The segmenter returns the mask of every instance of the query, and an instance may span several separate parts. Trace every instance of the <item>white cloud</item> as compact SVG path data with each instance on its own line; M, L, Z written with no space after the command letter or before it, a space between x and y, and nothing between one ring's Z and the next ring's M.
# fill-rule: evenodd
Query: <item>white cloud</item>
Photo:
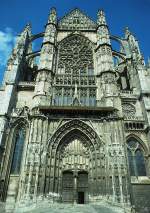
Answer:
M0 31L0 66L5 66L9 57L10 54L14 45L16 40L16 36L14 35L14 31L10 28L5 28L5 30L4 31Z

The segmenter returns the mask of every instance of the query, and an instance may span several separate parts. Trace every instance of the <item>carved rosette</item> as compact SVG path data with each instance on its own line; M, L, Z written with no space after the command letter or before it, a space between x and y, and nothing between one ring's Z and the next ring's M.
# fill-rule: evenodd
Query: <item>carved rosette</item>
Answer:
M122 106L123 113L124 117L135 117L136 111L135 107L131 104L127 103L124 103Z

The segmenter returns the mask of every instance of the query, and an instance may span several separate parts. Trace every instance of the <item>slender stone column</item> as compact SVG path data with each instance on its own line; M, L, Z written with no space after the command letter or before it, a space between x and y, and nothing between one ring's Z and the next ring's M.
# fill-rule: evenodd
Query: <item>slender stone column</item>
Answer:
M77 202L77 183L78 185L77 181L78 175L77 171L75 171L73 172L74 182L74 204L78 203Z
M35 156L36 158L35 154L36 148L37 143L36 145L37 133L37 122L38 122L36 118L34 121L34 125L33 130L32 139L29 145L28 153L29 163L30 161L29 171L29 175L27 185L27 190L26 195L28 199L30 194L31 189L31 185L33 172L35 164Z
M40 193L44 195L45 191L45 186L47 185L46 178L46 168L49 167L48 160L46 163L46 158L48 153L49 154L47 149L48 145L47 143L48 135L47 137L48 131L48 119L47 119L43 121L43 132L42 141L43 149L41 159L41 166L42 168L40 170L42 177L41 176L40 187Z
M25 143L24 148L23 155L22 160L23 158L21 172L20 177L18 191L17 201L21 201L19 200L23 199L24 196L26 183L25 183L27 172L28 163L27 158L28 149L29 143L31 136L32 130L33 132L32 126L33 128L33 123L31 120L30 123L26 131Z
M37 194L38 196L38 191L39 177L40 173L39 175L41 163L41 156L42 150L43 148L41 142L43 130L42 132L42 121L40 118L38 121L37 129L38 127L37 136L38 136L37 139L37 143L36 158L36 163L37 165L35 167L36 172L35 176L35 180L34 193L34 197L36 200Z

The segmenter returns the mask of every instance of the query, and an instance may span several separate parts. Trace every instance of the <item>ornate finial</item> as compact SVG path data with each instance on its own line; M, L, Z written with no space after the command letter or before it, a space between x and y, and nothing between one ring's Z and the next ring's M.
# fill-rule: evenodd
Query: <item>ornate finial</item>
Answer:
M17 39L16 44L18 41L18 39L21 39L19 38L23 36L27 33L29 33L30 35L31 31L31 24L29 23L27 23L20 34L17 35Z
M104 44L108 43L106 44L111 45L109 35L109 30L106 22L105 15L104 11L103 10L99 10L98 13L98 17L97 22L99 26L98 25L97 34L97 46L102 45L100 44Z
M129 31L129 27L125 27L125 38L128 38L131 34L130 29Z
M23 34L25 33L23 32L31 31L31 23L27 23L20 34L18 34L18 37L22 35Z
M52 7L54 8L51 8L49 18L48 23L52 23L56 24L57 19L56 8Z
M27 23L25 28L31 28L31 23L29 23L31 22Z
M31 32L31 23L27 23L27 24L24 29L23 31L26 32Z
M97 21L98 25L108 25L106 23L105 14L103 10L98 10L98 14L97 17L98 15Z

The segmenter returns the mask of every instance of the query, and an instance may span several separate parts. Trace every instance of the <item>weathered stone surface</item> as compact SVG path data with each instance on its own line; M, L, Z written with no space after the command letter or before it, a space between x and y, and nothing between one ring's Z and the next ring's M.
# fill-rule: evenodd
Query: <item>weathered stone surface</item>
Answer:
M0 91L0 198L5 204L1 205L0 213L5 211L13 213L30 212L61 212L68 213L73 212L94 213L139 212L146 213L150 211L149 201L150 185L150 136L149 132L150 118L150 64L145 65L136 37L126 28L125 32L125 38L110 35L104 12L99 10L96 23L78 9L73 10L58 21L56 9L52 8L50 12L44 33L32 35L31 26L27 25L20 35L9 59L2 87ZM32 52L32 42L40 37L44 37L40 51ZM113 50L111 39L120 43L120 52Z

